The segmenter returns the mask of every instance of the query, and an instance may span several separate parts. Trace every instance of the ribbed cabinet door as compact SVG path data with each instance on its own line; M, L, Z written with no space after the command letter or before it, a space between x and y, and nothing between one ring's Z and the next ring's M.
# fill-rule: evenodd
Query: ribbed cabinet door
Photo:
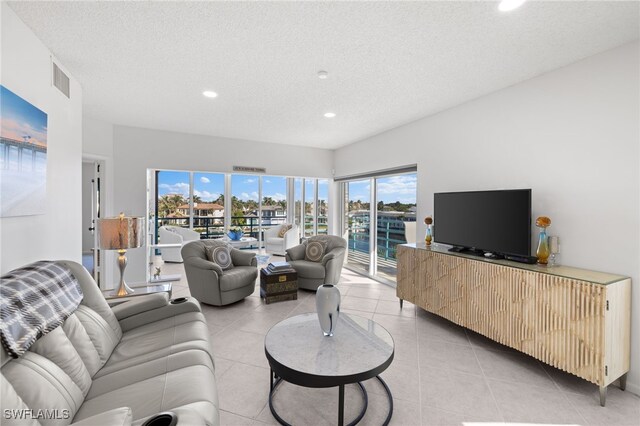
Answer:
M425 309L464 327L466 320L465 279L465 259L424 250L425 255L421 262L421 275L426 281L420 285L420 302L424 303Z
M536 341L534 347L523 351L553 366L576 375L598 385L603 382L604 332L605 287L561 277L539 274L536 294L536 315L535 319Z
M416 304L418 297L418 285L417 281L419 274L419 263L417 257L421 251L399 245L398 244L397 259L398 271L396 293L398 298Z

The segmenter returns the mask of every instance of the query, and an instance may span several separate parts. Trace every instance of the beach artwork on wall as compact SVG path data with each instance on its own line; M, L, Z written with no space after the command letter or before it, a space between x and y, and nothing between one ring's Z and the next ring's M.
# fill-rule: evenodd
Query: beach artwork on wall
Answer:
M0 84L0 217L20 216L44 214L46 205L47 132L47 114L23 99Z

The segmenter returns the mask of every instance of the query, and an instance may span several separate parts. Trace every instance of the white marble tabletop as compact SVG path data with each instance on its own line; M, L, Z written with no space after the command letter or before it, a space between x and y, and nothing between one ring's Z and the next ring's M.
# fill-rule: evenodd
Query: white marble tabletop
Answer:
M265 349L274 360L280 364L301 373L322 376L345 376L359 374L378 368L392 357L394 352L394 341L388 331L374 321L353 315L340 314L334 337L323 336L316 313L306 313L283 320L271 328L265 338Z

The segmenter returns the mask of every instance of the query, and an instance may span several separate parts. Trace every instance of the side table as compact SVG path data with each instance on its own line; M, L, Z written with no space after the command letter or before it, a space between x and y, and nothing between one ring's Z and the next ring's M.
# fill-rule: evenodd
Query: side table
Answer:
M134 291L134 292L125 296L116 296L116 290L106 290L102 291L104 296L107 301L120 300L126 300L127 298L146 295L154 293L165 292L169 293L169 298L171 298L172 292L172 282L164 282L160 283L152 283L133 285L131 287Z

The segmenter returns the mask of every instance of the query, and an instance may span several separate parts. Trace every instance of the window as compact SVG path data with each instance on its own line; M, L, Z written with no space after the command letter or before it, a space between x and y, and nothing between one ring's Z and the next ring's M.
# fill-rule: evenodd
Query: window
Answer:
M287 178L280 176L262 176L262 198L261 215L263 231L274 226L279 226L287 222Z
M222 237L230 227L241 226L246 236L256 238L257 242L253 247L262 247L264 229L292 222L298 225L301 237L328 233L328 201L329 179L301 178L292 178L281 176L268 176L160 170L155 172L155 206L150 205L150 218L155 207L155 218L156 236L158 227L165 225L174 225L193 229L200 233L201 238L205 239ZM291 202L293 218L288 217Z
M245 235L260 240L260 222L259 218L260 198L260 189L259 176L251 175L237 175L235 174L231 176L231 193L232 197L231 226L233 227L237 226L241 227Z
M158 171L156 174L157 194L156 213L157 223L157 227L165 225L172 225L189 228L191 227L190 202L189 203L190 191L190 172Z
M224 235L225 225L225 209L224 204L225 178L225 174L201 173L194 173L193 186L193 229L201 234L201 238L218 238Z
M305 208L304 217L304 236L307 237L312 236L316 234L315 222L316 206L315 179L304 179L304 210Z
M328 234L328 202L329 180L325 179L318 179L317 184L318 189L317 204L317 234Z

